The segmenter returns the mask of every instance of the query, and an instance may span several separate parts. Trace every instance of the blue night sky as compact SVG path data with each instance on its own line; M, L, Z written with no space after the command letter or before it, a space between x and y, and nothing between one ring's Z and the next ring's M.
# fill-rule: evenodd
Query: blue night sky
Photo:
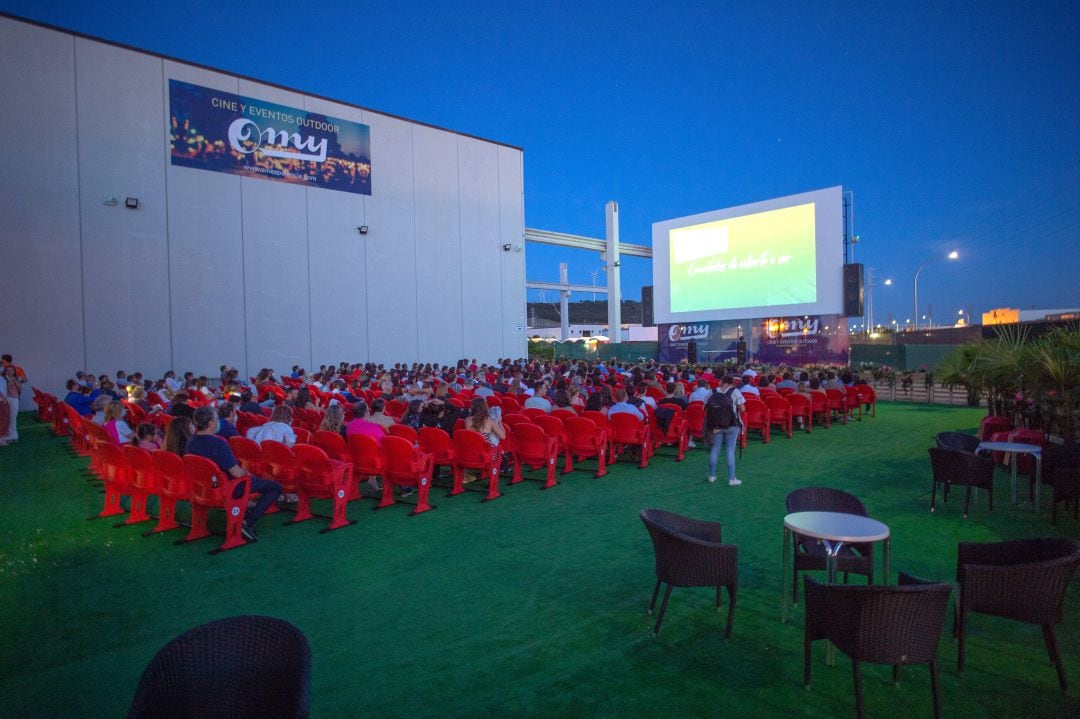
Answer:
M911 318L913 278L918 265L956 249L962 257L929 265L918 280L922 313L931 303L935 322L952 321L960 307L977 313L995 307L1080 307L1080 2L979 2L886 3L837 2L655 3L617 2L523 3L207 2L196 0L165 6L144 2L0 2L1 10L76 31L525 148L526 227L603 237L605 200L619 201L622 241L650 245L652 222L834 185L855 193L856 260L874 267L875 278L894 281L874 292L876 321ZM591 285L597 254L528 245L528 279L555 280L560 260L570 261L572 281ZM651 284L651 267L645 259L623 260L623 296L637 299L641 284Z

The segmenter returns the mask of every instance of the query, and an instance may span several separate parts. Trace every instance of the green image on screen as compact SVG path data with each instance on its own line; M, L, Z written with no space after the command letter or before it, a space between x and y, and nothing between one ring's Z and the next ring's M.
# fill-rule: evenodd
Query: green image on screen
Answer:
M816 271L815 204L810 203L801 205L669 230L671 312L683 312L810 303L817 301Z

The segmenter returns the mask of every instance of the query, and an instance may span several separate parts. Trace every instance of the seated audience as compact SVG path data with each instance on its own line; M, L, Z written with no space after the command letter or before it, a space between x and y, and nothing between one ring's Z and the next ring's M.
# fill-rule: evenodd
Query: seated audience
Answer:
M247 438L260 444L264 441L271 440L280 442L292 447L296 442L296 436L291 424L293 416L292 406L280 405L274 408L269 421L262 425L250 428L247 432Z

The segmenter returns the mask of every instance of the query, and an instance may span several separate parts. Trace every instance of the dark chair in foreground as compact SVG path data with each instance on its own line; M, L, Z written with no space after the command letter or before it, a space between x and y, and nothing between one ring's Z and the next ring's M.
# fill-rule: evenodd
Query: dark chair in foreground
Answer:
M936 442L938 448L955 450L974 453L980 443L980 439L976 436L960 432L951 431L938 433L935 438Z
M1080 447L1066 448L1051 444L1045 448L1042 454L1042 484L1053 487L1052 510L1052 524L1056 525L1057 505L1062 502L1071 503L1074 521L1080 517Z
M737 594L737 546L721 544L721 527L719 523L693 519L658 509L646 509L641 512L641 518L652 539L655 553L655 568L657 579L649 606L650 614L654 608L659 591L664 582L667 586L654 629L654 636L659 632L673 587L716 587L716 609L721 607L721 588L727 588L729 603L724 638L730 637Z
M307 717L309 712L311 655L307 639L295 626L281 619L259 616L239 616L211 622L188 631L173 640L157 653L143 673L128 713L128 719L164 719L196 717L203 719L253 719Z
M951 485L959 485L966 486L963 514L964 519L968 514L972 488L983 488L989 493L989 510L993 511L993 481L994 465L992 460L966 451L933 447L928 450L932 464L933 482L931 501L931 513L935 510L937 488L939 484L944 485L944 498L947 503Z
M893 681L898 682L900 665L929 663L935 717L941 716L937 662L937 652L952 587L946 583L928 583L900 573L898 586L851 586L823 584L808 576L804 578L806 611L804 643L804 682L808 689L811 683L811 646L813 641L826 638L852 659L857 718L864 717L860 662L893 665Z
M868 516L865 506L858 498L841 490L819 487L807 487L794 490L786 498L787 513L810 511L833 512L863 516ZM816 539L793 535L795 545L792 580L793 588L793 603L798 604L798 572L810 570L825 570L827 566L827 552L823 544ZM873 583L873 544L844 544L837 556L837 571L844 573L845 585L850 572L867 576L869 585Z
M966 657L965 644L968 615L972 613L988 614L1041 626L1050 660L1055 664L1061 689L1067 692L1067 680L1054 632L1054 626L1062 621L1062 607L1067 587L1080 561L1080 541L1068 538L1034 538L994 543L958 543L957 575L959 594L953 632L959 641L958 658L958 673L964 672Z

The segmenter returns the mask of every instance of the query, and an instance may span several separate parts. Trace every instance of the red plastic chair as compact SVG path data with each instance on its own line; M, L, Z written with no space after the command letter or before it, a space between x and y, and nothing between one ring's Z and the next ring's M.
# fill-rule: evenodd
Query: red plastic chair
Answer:
M263 455L263 449L257 442L238 435L229 438L230 447L242 468L250 474L262 478L270 478L270 471ZM274 514L280 511L279 507L275 504L266 509L265 514Z
M1003 416L988 416L981 419L980 426L979 437L981 441L990 441L992 435L1001 432L1010 432L1013 428L1013 424L1010 418Z
M532 419L525 415L520 413L512 413L510 414L504 414L502 418L502 422L504 426L515 426L521 423L532 423Z
M462 428L455 431L452 437L454 452L453 470L454 474L454 485L450 497L464 492L464 474L466 470L478 471L481 478L486 478L488 482L488 490L484 501L491 501L501 496L498 486L501 457L500 448L491 446L479 432Z
M831 388L825 390L828 404L828 410L830 414L838 412L842 420L842 424L846 425L847 419L847 405L845 393L839 389Z
M704 402L696 401L689 404L684 414L684 419L686 420L688 437L695 440L703 440L704 436L703 427L704 429L705 409Z
M452 471L454 460L454 450L450 435L439 427L422 427L418 433L419 450L432 456L434 468L432 480L435 481L442 467L447 467Z
M250 477L234 478L221 471L213 461L203 457L191 454L183 456L183 463L188 476L192 509L192 521L191 530L185 539L178 543L192 542L211 536L207 523L209 509L223 509L226 514L226 538L224 543L209 554L216 554L247 544L241 533L245 512L250 496Z
M329 525L319 532L326 533L356 523L347 519L346 507L351 495L358 494L350 490L354 482L351 462L334 461L319 447L312 445L298 445L292 450L300 470L297 485L299 498L294 518L285 524L293 524L309 520L315 517L310 508L310 499L330 499L333 503L333 514Z
M428 502L434 465L432 456L416 449L412 443L401 437L387 436L380 444L383 469L383 490L382 499L377 508L381 509L395 504L394 485L418 487L417 503L410 515L420 514L435 508Z
M577 462L587 458L597 458L598 466L595 477L599 478L607 475L606 460L609 444L607 429L598 427L594 421L585 417L568 419L565 424L570 438L570 451Z
M175 520L175 511L178 501L190 501L190 484L181 457L165 450L157 450L152 453L152 459L161 477L161 483L159 499L159 516L157 526L149 533L158 533L172 530L184 526Z
M526 465L532 470L546 467L546 480L541 489L547 489L559 483L555 479L555 467L561 448L561 442L557 437L548 435L541 426L534 424L522 424L515 429L515 441L513 453L514 461L514 474L511 484L523 481L522 466Z
M783 396L778 394L772 394L765 397L765 403L769 410L770 420L770 425L774 425L779 426L789 439L793 436L793 414L789 400Z
M652 433L648 424L629 413L616 413L608 417L610 429L609 443L612 447L611 462L617 462L620 454L624 451L626 447L635 446L640 448L639 470L648 467L648 459L652 451Z
M403 417L407 408L406 403L400 400L392 400L387 402L384 411L385 414L399 420Z
M147 422L148 417L148 413L137 404L126 400L120 400L127 410L130 426L134 427L140 424Z
M556 415L554 414L536 418L535 424L544 430L546 435L557 439L559 446L559 451L565 456L563 474L573 471L573 459L572 454L569 450L570 436L565 424L565 414ZM576 419L576 414L571 416Z
M571 408L560 407L553 409L551 416L556 417L564 421L568 419L581 416Z
M504 413L519 413L523 410L522 405L517 398L509 395L506 395L500 398L502 408Z
M745 400L743 419L744 432L747 433L752 430L760 431L765 444L769 443L771 438L770 429L770 415L768 407L764 401L748 397Z
M794 393L786 396L790 407L792 419L799 417L803 418L803 424L808 434L812 431L812 423L813 415L811 401L809 397L803 394Z
M132 445L126 445L121 448L131 470L131 487L130 491L132 503L130 515L124 524L133 524L152 520L146 509L148 497L161 495L162 477L154 462L150 452Z
M787 397L795 393L797 391L790 387L785 387L777 389L778 394L782 396Z
M831 427L831 414L829 410L828 398L823 391L811 391L810 395L811 403L812 415L815 416L821 415L824 419L824 425L827 429Z
M538 408L530 407L522 410L521 413L534 422L537 417L544 416L549 416L549 413L543 410Z
M858 393L861 404L865 406L866 411L869 412L872 417L876 417L876 393L872 386L867 384L863 385L857 385L856 389Z
M294 426L293 429L296 439L296 444L313 444L313 436L311 431L303 427L298 427Z
M299 494L298 484L300 469L293 450L283 443L272 440L264 440L261 445L266 474L263 478L278 482L282 487L282 494Z
M100 479L105 480L105 470L100 449L105 446L118 447L104 428L84 417L80 417L81 435L85 437L84 442L90 457L90 464L89 469Z
M1034 445L1041 447L1045 449L1048 443L1046 434L1039 429L1017 428L1010 432L1006 441ZM1017 471L1030 476L1032 482L1031 489L1031 495L1033 499L1035 472L1035 466L1034 458L1027 454L1015 454L1014 459L1017 463Z
M393 424L388 427L387 431L388 435L403 438L415 447L418 442L418 432L409 425L401 424Z
M382 457L379 442L370 436L364 435L350 435L347 439L347 444L353 467L353 471L358 480L365 478L381 478L383 474Z
M345 438L339 433L327 430L317 430L313 436L313 444L323 450L330 459L345 462L351 463L352 459Z
M853 416L858 409L857 421L861 421L863 412L862 407L862 401L860 393L857 387L851 386L844 389L847 408L847 414Z
M652 432L653 455L656 448L664 446L674 446L677 451L676 461L681 462L684 458L689 442L688 424L682 409L674 405L666 405L664 408L673 410L673 415L670 420L666 431L662 429L655 417L655 410L648 408L649 420Z
M120 447L114 444L109 440L96 446L95 453L99 459L100 475L105 487L105 498L103 510L96 516L102 518L124 513L120 505L121 495L132 495L132 469Z
M502 407L502 399L498 395L492 394L485 398L486 403L489 408L494 407Z

